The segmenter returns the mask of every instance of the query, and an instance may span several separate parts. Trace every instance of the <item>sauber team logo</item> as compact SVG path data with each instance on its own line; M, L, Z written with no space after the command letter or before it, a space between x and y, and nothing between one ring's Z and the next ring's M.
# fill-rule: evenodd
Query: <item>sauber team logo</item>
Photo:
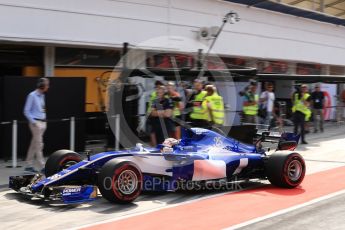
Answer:
M215 142L214 146L216 147L220 147L224 144L223 143L221 139L221 137L215 137L214 140L214 144Z
M46 179L52 180L55 180L61 177L63 175L57 174L55 174L51 176Z
M80 193L79 192L81 191L81 187L75 187L71 188L66 188L63 190L63 194Z
M193 131L198 135L203 134L208 132L208 130L201 128L194 128Z

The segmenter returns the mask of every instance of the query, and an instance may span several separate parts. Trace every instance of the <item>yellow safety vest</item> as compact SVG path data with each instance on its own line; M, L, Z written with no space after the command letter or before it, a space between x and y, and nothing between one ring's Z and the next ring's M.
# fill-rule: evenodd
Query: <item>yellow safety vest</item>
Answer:
M219 95L216 93L213 94L213 95L205 97L205 101L210 103L211 107L212 116L213 120L212 120L214 124L216 124L223 125L224 121L224 105L223 98ZM210 116L209 119L210 120L211 120Z
M256 103L255 105L245 106L243 106L243 111L245 115L257 115L258 113L259 106L258 105L259 97L256 93L254 96L254 100Z
M206 94L207 94L206 91L202 91L195 95L193 102L193 109L190 115L191 120L192 119L195 119L208 120L207 109L207 108L203 102L204 102Z
M176 117L181 115L181 112L178 105L179 105L179 102L174 102L174 105L173 116Z
M157 97L157 93L158 92L154 91L150 94L149 102L148 103L147 114L150 114L151 113L151 109L153 102Z
M176 117L181 115L181 112L179 106L180 101L173 101L174 107L173 112L173 116ZM171 96L170 98L172 98Z
M298 94L295 94L294 97L294 105L292 109L293 112L298 111L299 111L304 114L305 114L305 121L308 121L310 118L312 113L310 109L306 106L305 106L303 102L307 100L310 96L310 94L309 93L305 93L302 99L298 99Z

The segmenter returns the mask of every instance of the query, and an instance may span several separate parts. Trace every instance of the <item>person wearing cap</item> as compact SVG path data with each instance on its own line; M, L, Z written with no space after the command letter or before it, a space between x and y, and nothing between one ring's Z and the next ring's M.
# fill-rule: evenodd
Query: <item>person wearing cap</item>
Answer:
M147 108L147 112L146 113L148 117L147 122L147 127L148 131L150 134L150 141L152 146L155 146L156 144L156 139L155 132L152 131L152 126L151 115L152 105L153 101L157 99L157 91L159 87L164 86L163 82L162 82L158 80L156 81L155 82L155 88L153 92L150 95Z
M324 101L324 94L320 89L320 84L317 84L316 83L314 93L313 91L311 95L313 112L314 126L314 133L318 132L318 125L319 127L321 132L323 132L323 127L324 119L323 115ZM318 118L319 116L319 120Z
M152 128L152 130L155 134L155 139L153 144L157 146L157 143L162 143L165 139L169 137L173 131L172 116L174 106L173 103L170 98L167 98L165 94L166 90L165 86L160 86L158 87L157 88L157 97L152 103L151 111L150 115L152 123L151 122Z
M174 82L173 81L169 81L167 85L167 95L172 101L174 105L173 114L173 118L175 121L174 123L175 127L175 131L173 137L176 139L180 139L181 137L181 126L179 122L180 121L182 121L181 113L183 109L183 105L181 96L180 95L176 90L176 87Z
M293 105L292 111L294 112L294 118L293 116L294 126L294 133L297 134L298 132L299 126L301 130L300 132L301 138L301 143L304 144L308 144L305 139L305 123L309 120L311 116L311 112L309 108L311 98L309 92L308 94L308 89L307 85L303 84L301 87L301 91L300 89L299 92L295 92L292 97Z
M43 136L47 127L46 122L46 111L45 94L49 88L49 78L40 78L38 81L36 90L32 91L27 97L24 109L24 114L27 119L29 123L29 126L32 136L31 142L27 152L26 161L27 166L24 171L34 172L38 172L35 168L34 161L36 160L39 165L41 171L44 171L45 160L43 154L43 149L44 145L43 140Z
M213 85L207 85L205 88L207 94L205 98L205 102L207 107L208 113L208 120L214 125L218 126L222 126L224 123L224 105L223 98L218 94L215 86Z
M157 90L160 86L164 86L163 82L162 82L158 80L156 81L155 82L155 87L154 91L150 94L149 102L147 103L149 103L147 109L147 114L150 114L152 105L152 103L157 97Z
M244 95L243 109L244 121L246 123L256 124L257 122L257 118L259 106L258 107L259 100L259 96L256 92L257 88L257 84L251 83L249 87L249 89Z
M203 90L203 82L199 79L195 79L193 84L194 88L193 94L192 94L191 98L192 110L190 114L191 126L196 127L206 128L210 126L208 119L207 110L205 106L203 106L203 102L205 101L206 93L207 92Z

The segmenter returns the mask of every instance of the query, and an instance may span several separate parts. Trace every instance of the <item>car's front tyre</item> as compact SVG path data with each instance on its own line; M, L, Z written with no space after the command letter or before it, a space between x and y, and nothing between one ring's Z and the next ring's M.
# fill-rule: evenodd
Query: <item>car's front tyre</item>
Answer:
M271 155L268 159L266 163L266 175L269 181L274 185L279 187L288 188L294 188L301 184L304 178L306 170L305 162L303 158L300 154L296 153L287 153L279 152Z
M109 201L115 203L130 203L136 199L140 194L142 190L142 185L143 177L139 167L135 164L133 162L121 159L113 159L104 164L99 173L98 178L98 187L103 197Z

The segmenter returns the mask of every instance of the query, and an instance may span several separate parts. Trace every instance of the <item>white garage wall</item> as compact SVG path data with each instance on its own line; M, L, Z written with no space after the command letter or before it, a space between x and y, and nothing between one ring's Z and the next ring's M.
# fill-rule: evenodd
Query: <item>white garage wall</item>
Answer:
M336 65L345 65L345 28L333 25L248 7L216 0L91 0L0 0L0 18L1 22L0 40L7 41L19 41L58 44L70 44L113 47L120 47L123 42L128 42L135 45L159 36L181 36L195 40L195 44L184 46L183 50L195 52L200 46L196 38L196 31L202 26L219 26L224 15L230 10L238 12L242 20L234 25L227 24L214 49L216 53L227 55L272 59L295 60ZM168 45L158 42L144 44L160 49ZM172 42L169 46L174 49L181 50L179 42Z

